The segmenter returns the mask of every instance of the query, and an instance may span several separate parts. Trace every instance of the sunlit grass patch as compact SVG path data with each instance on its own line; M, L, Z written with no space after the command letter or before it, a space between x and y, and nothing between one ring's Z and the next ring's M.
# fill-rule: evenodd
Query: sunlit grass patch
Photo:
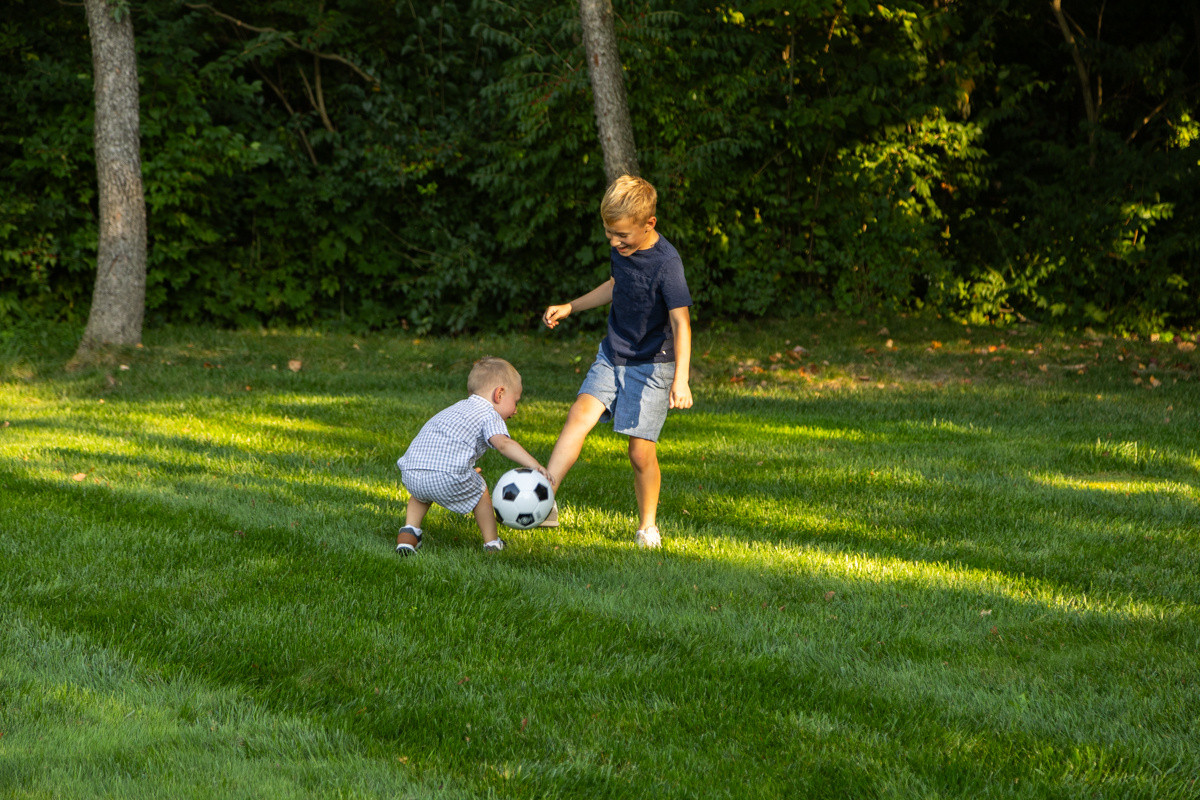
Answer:
M1060 337L962 329L922 319L888 321L887 330L826 319L697 334L696 408L671 415L660 444L662 550L639 551L632 537L638 521L625 439L598 427L560 493L562 528L505 532L509 548L487 557L472 519L434 509L420 556L401 561L392 550L406 502L394 461L429 415L463 396L469 363L486 352L507 357L523 372L526 399L508 427L536 456L546 459L595 347L595 338L553 334L449 340L279 332L152 331L144 348L84 374L61 374L53 351L30 349L0 386L0 698L0 774L17 775L26 794L134 796L793 796L990 797L1018 790L1032 796L1192 796L1200 764L1192 730L1199 715L1200 525L1196 384L1132 385L1105 348L1084 375L1036 364L1079 357ZM492 453L479 462L490 484L511 464ZM804 360L772 356L803 342ZM738 363L764 367L734 383Z

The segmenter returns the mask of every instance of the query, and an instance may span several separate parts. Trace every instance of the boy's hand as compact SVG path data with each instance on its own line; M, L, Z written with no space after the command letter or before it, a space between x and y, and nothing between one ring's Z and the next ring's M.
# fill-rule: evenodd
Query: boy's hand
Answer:
M669 408L674 409L684 409L692 407L693 403L693 398L687 381L673 381L669 397Z
M561 305L552 305L547 308L543 316L543 321L547 327L553 329L563 319L564 319L572 313L572 304L568 303Z
M546 478L551 484L552 488L557 486L557 482L552 475L546 468L539 466L534 469Z

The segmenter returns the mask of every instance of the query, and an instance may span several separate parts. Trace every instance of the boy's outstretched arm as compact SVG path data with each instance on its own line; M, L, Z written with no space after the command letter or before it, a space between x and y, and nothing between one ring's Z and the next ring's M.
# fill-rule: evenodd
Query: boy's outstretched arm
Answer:
M553 328L562 320L575 311L582 311L606 305L612 301L612 295L614 279L610 277L607 281L586 294L566 304L549 306L544 313L543 320L547 327Z
M694 404L689 384L690 376L691 339L690 316L688 306L669 310L669 316L672 326L676 367L675 374L670 393L669 408L689 408Z
M550 481L552 485L556 485L554 478L544 467L517 442L509 437L501 434L493 435L488 441L491 445L503 455L521 466L527 467L536 471L543 475Z

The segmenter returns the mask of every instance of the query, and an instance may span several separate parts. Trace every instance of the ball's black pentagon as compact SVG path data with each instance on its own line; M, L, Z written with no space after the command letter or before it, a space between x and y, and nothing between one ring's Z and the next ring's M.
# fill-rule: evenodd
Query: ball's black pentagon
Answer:
M519 487L514 483L510 483L501 489L501 495L504 500L511 502L516 500L520 493Z
M534 519L533 515L528 513L522 513L517 516L516 523L523 527L528 527L532 526Z
M538 483L535 488L535 493L539 501L546 501L549 497L549 489L544 483Z
M533 470L529 468L525 468L517 468L512 471L519 473L526 474L533 472Z

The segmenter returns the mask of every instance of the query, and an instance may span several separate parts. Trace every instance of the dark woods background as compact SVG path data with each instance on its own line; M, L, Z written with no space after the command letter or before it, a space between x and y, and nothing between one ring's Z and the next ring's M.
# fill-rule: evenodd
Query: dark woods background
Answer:
M1024 317L1139 331L1194 325L1200 318L1200 133L1200 4L1173 0L1063 2L1079 65L1047 0L771 1L724 6L689 0L614 1L642 173L660 188L660 228L683 253L701 321L837 309L858 314L924 306L975 321ZM548 302L569 299L607 276L607 252L596 213L604 182L576 6L571 0L257 0L212 0L212 4L136 0L131 4L140 62L142 147L150 232L147 320L237 325L298 323L443 332L527 326ZM85 320L95 274L96 208L90 48L83 8L48 0L3 0L0 23L0 319Z

